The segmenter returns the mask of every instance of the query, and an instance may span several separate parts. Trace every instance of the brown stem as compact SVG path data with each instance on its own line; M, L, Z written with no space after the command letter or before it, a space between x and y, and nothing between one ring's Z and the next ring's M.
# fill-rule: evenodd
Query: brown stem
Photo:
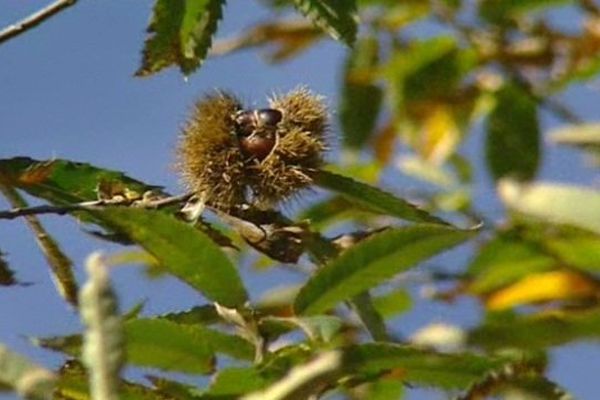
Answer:
M75 4L78 0L57 0L44 8L17 22L5 28L0 31L0 44L23 33L32 28L40 24L49 18L63 10Z
M19 208L15 208L11 210L0 211L0 219L12 219L24 216L44 214L56 214L61 215L69 212L94 209L111 206L131 204L129 200L119 198L114 200L97 200L58 206L56 205L44 205L32 207ZM183 202L190 198L192 194L188 193L180 195L162 198L157 200L145 202L141 202L136 205L142 208L154 209L163 208L175 204Z

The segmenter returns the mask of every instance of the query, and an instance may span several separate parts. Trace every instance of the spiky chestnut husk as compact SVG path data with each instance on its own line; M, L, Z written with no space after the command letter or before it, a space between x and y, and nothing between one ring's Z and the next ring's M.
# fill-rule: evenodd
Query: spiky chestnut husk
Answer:
M208 95L196 102L188 119L182 130L176 152L177 156L176 168L179 172L184 184L188 190L195 192L205 203L219 209L227 211L236 205L245 203L245 178L246 174L244 158L240 151L238 141L235 135L233 116L242 109L241 103L232 95L224 92Z
M204 203L228 212L245 203L251 203L260 208L269 208L279 201L287 199L312 184L312 173L323 165L323 153L326 148L325 134L327 130L327 111L322 98L301 87L285 95L270 99L270 109L245 110L234 96L224 93L207 96L196 103L189 119L183 129L177 150L178 159L177 167L188 189L195 192Z
M270 107L282 113L282 119L277 125L275 146L270 154L260 162L255 162L248 168L254 172L249 175L248 182L252 192L256 205L269 207L278 202L289 198L301 190L308 187L312 184L312 174L323 165L323 154L327 147L326 143L327 121L327 110L322 97L315 95L305 88L299 88L283 96L276 96L269 100Z

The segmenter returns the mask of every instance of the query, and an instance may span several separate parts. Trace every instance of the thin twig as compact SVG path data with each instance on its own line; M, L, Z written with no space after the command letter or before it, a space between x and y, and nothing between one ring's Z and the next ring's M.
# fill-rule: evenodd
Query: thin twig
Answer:
M40 24L49 18L63 10L75 4L78 0L57 0L46 7L15 23L7 27L0 31L0 43L2 43L25 32L30 29Z
M130 200L121 198L113 199L89 201L65 205L45 205L23 208L15 208L10 210L0 211L0 219L12 219L23 216L45 214L55 214L62 215L71 212L78 211L93 210L105 207L133 204ZM162 198L154 201L138 202L133 206L150 209L158 209L187 201L192 195L190 192L185 194Z

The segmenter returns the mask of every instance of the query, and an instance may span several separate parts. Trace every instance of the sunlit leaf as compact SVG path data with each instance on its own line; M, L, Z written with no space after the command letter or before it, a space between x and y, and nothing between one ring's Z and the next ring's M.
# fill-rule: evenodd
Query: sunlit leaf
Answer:
M432 107L428 113L424 118L420 131L420 142L417 148L422 157L434 165L441 165L454 151L459 142L462 135L456 120L453 114L453 110L447 105L439 104Z
M214 396L237 396L262 389L268 384L268 380L261 375L257 369L253 368L225 368L218 372L206 393L207 397Z
M19 396L36 399L51 399L52 393L55 377L53 373L22 356L10 350L5 346L0 344L0 385L4 385L18 392Z
M589 235L581 235L583 234L570 235L564 234L562 235L544 240L544 243L549 252L558 258L569 266L590 272L600 272L600 236L591 234Z
M515 347L528 350L534 350L580 340L600 339L600 313L597 308L586 312L561 313L519 316L508 313L504 314L493 314L481 325L470 332L469 337L470 343L486 348L494 349Z
M325 171L319 171L314 178L317 185L323 188L334 191L341 195L353 204L372 212L380 214L392 216L409 221L420 222L426 222L447 225L445 222L410 203L389 193L375 187L354 180L350 178Z
M178 220L173 217L157 211L129 208L114 208L94 211L93 215L116 231L126 234L131 240L140 245L160 262L161 266L175 276L201 292L208 298L221 304L230 307L242 305L247 299L247 294L235 267L221 249L210 240L206 235L187 224Z
M503 360L466 353L447 354L424 350L409 346L387 343L374 343L351 346L345 349L343 366L347 369L363 373L372 373L390 370L401 380L415 384L448 388L464 388L489 371L503 365Z
M383 99L383 90L364 75L369 75L369 68L375 67L378 60L379 43L375 37L368 37L358 41L346 61L338 114L343 134L343 141L346 147L360 149L373 133Z
M554 271L535 274L532 274L509 286L496 291L486 298L486 305L489 310L500 310L525 304L546 301L582 299L600 297L600 283L590 277L578 273L567 271Z
M67 204L93 200L97 200L98 196L96 189L101 182L118 182L124 185L131 191L138 192L141 196L145 191L159 189L159 187L148 185L127 176L121 172L98 168L90 164L58 159L40 161L25 157L16 157L16 158L0 160L0 173L8 179L8 184L23 190L32 196L44 199L54 204Z
M496 105L487 120L486 157L487 164L491 174L495 180L506 177L522 180L531 180L536 174L540 161L540 131L537 113L537 105L534 99L521 88L514 84L506 84L496 94Z
M409 339L410 343L420 347L434 349L446 352L451 351L455 351L464 348L466 336L464 330L457 326L445 323L432 323L425 326L412 333Z
M149 36L145 43L142 63L135 75L140 76L147 76L173 65L177 65L184 75L188 75L200 66L207 54L212 42L212 36L216 31L218 22L221 18L225 0L157 0L154 7L152 19L148 28Z
M484 294L516 281L532 273L539 273L551 270L556 267L556 261L550 256L544 253L536 246L521 239L500 236L484 244L468 267L468 273L471 278L468 290L472 293L479 294Z
M558 184L522 184L512 181L502 181L498 188L501 198L508 207L522 214L553 223L571 225L594 232L600 233L600 191L588 188Z
M594 165L596 166L600 165L600 123L584 123L586 124L570 125L553 131L550 135L551 140L556 143L580 148L587 151L591 156ZM600 60L598 63L600 69Z
M473 232L454 229L448 227L436 225L417 225L408 227L389 229L365 239L344 252L338 257L322 268L314 275L300 291L295 302L295 308L298 313L309 314L314 314L327 310L342 301L380 284L386 280L426 259L451 248L467 240L473 236Z
M551 132L550 136L553 142L557 143L586 148L589 147L600 149L600 123L585 123L587 124L575 125L571 125L557 129Z
M379 400L402 399L405 392L405 383L401 381L395 379L392 377L390 378L383 378L379 380L375 381L369 385L367 398L370 400Z
M294 4L297 9L310 19L318 26L330 35L333 39L344 41L347 45L352 46L356 38L358 17L357 14L355 0L294 0Z

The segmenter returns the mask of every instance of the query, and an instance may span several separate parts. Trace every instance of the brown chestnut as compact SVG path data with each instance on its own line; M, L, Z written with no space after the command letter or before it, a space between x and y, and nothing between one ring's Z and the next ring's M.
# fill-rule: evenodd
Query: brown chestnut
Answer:
M270 134L265 136L261 136L257 134L252 134L252 135L240 138L239 143L240 143L240 147L245 154L253 156L259 160L263 160L265 158L270 154L272 150L275 145L275 136Z

